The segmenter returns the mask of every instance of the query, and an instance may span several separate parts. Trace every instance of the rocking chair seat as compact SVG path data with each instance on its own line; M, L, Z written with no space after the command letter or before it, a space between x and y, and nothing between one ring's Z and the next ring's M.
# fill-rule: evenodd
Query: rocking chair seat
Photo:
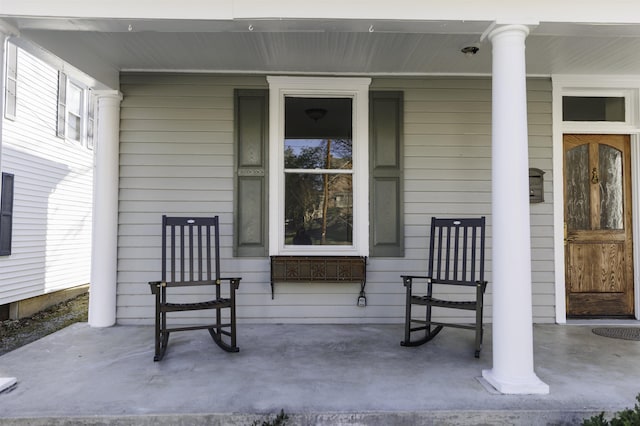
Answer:
M226 298L219 299L201 302L187 303L167 303L163 306L163 310L166 312L189 311L193 310L212 309L219 309L223 308L230 307L230 299Z
M412 304L425 305L429 305L433 307L440 307L458 309L471 310L475 310L477 305L476 301L454 301L438 299L430 296L412 296Z

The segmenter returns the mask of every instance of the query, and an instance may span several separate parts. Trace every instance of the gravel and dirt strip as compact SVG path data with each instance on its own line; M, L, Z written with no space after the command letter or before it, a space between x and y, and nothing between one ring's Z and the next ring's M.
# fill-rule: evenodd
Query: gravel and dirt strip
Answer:
M35 314L33 316L16 320L8 320L0 321L0 355L4 354L77 322L86 322L88 319L88 293L85 293L72 299L62 302Z

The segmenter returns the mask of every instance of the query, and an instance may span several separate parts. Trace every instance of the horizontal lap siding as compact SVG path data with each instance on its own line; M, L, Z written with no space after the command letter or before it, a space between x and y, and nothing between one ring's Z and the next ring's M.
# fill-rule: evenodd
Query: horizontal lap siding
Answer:
M404 288L400 278L401 274L425 275L428 252L427 236L431 216L451 216L490 215L491 166L491 90L490 79L459 79L417 78L413 79L376 79L373 84L376 90L404 90L404 164L405 258L401 260L380 258L371 260L373 273L368 275L368 286L381 288L384 292L384 300L390 305L387 309L397 314L396 322L402 322L404 312ZM466 313L456 310L434 309L434 315L443 320L461 320L469 317ZM447 289L449 297L463 297L457 289ZM490 307L485 315L490 318ZM417 283L416 288L421 289L422 285Z
M233 122L234 88L266 88L265 77L238 77L174 74L144 74L130 73L121 75L121 89L123 96L121 110L118 266L118 322L124 324L149 324L154 314L154 299L151 295L147 281L160 279L160 238L162 214L174 215L221 216L221 251L223 276L241 276L238 316L241 320L253 312L270 308L268 259L232 259L232 251L234 167ZM199 293L209 289L184 290Z
M58 71L19 49L18 68L17 110L15 120L4 120L2 148L2 171L15 174L12 250L12 255L0 257L0 305L54 291L89 283L90 276L93 152L77 143L64 140L56 137Z
M555 323L555 280L553 235L552 152L552 100L551 83L548 79L533 79L528 81L529 154L529 167L540 169L544 171L544 202L530 204L531 229L532 265L533 320L537 323Z
M405 259L399 263L396 259L371 259L370 271L381 271L368 274L368 286L386 289L388 301L394 305L388 309L401 313L405 301L395 293L404 290L398 276L404 273L425 274L430 216L488 216L486 269L489 282L486 299L485 318L490 322L492 313L491 250L491 80L487 78L390 78L373 80L375 90L403 90L405 95L405 148L404 192L405 208ZM533 313L535 322L553 322L555 317L554 297L552 206L552 130L551 85L548 79L528 79L529 165L545 171L545 203L531 205ZM442 318L452 315L458 319L457 314L445 309L434 313Z
M367 308L356 307L359 284L310 284L276 283L273 301L269 289L269 258L232 258L234 172L233 167L233 89L238 88L267 88L264 77L131 74L121 75L121 89L124 95L121 112L118 307L118 322L125 324L151 324L153 314L153 298L146 283L159 277L160 216L164 214L220 215L223 273L242 277L238 299L238 317L243 322L402 322L404 313L404 290L399 275L410 272L423 273L426 260L428 221L432 215L485 215L489 218L487 268L491 278L491 79L471 78L374 79L371 90L400 90L404 92L405 258L369 258L367 268ZM548 80L529 80L530 165L545 170L545 203L531 206L532 224L534 315L536 322L553 322L553 288L551 178L551 88ZM485 318L491 319L491 283L488 290Z

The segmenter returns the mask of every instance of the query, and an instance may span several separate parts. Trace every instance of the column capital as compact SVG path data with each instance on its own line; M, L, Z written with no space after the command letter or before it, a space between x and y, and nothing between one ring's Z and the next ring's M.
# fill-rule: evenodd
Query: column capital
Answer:
M113 99L118 101L118 102L122 101L123 97L122 93L120 91L116 90L94 90L93 93L99 100L102 99Z
M519 32L524 34L525 39L529 34L531 25L527 24L500 24L494 23L481 35L481 40L488 38L490 42L491 40L497 36L504 33L511 32Z

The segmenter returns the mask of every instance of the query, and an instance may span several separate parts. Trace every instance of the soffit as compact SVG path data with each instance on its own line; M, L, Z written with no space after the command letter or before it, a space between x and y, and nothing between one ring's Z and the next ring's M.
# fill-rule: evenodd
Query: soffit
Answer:
M73 64L82 63L81 55L118 70L271 73L406 75L450 74L471 75L491 73L491 45L480 37L493 23L486 21L396 21L374 20L227 20L221 21L78 19L13 18L7 21L19 30L20 34ZM526 42L527 72L533 75L572 74L605 74L628 75L640 74L640 25L619 24L615 25L565 23L541 23L531 27L531 33ZM481 48L478 54L469 57L462 54L459 49L472 43ZM90 63L85 60L84 68L90 68Z

